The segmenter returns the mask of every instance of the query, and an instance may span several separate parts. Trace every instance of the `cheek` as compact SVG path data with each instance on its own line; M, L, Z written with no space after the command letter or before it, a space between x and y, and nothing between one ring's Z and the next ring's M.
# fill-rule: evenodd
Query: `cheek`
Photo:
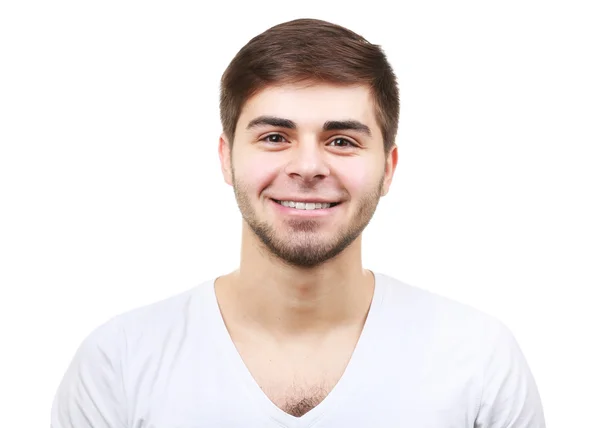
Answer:
M248 190L252 190L255 193L259 193L265 189L275 178L279 170L276 162L273 162L272 155L270 158L267 153L253 153L248 152L244 153L239 153L238 157L234 159L233 165L235 173L235 178L238 183L242 183Z
M336 174L339 178L342 184L351 195L351 196L355 196L371 189L378 184L381 172L375 168L374 163L370 162L365 162L365 160L358 158L345 159L341 159L341 162L335 166Z

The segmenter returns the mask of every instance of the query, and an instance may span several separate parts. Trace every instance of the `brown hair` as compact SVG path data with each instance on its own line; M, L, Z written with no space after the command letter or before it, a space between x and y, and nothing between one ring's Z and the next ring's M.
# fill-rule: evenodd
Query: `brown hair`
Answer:
M375 103L376 117L383 136L386 155L394 145L399 120L399 92L395 75L382 49L377 45L372 44L359 35L339 25L316 19L298 19L277 25L251 39L235 56L223 74L221 80L220 103L220 114L223 131L232 145L236 127L243 105L252 96L269 85L304 82L324 82L338 84L366 84L370 86Z

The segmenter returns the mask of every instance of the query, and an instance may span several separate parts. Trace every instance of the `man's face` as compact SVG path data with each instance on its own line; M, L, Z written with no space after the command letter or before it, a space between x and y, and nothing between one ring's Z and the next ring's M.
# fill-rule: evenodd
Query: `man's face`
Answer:
M238 205L246 224L272 254L289 264L300 267L314 267L336 256L356 240L373 216L380 197L387 192L397 160L396 148L386 158L381 132L376 121L373 102L367 86L340 86L317 84L311 86L303 85L289 85L266 88L247 101L238 120L234 144L231 150L225 138L221 137L220 148L222 168L226 181L233 186Z

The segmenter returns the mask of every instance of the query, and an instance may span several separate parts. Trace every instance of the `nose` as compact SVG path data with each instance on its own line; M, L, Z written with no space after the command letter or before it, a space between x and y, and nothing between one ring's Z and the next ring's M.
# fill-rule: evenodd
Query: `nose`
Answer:
M326 177L331 173L327 164L325 149L316 141L306 141L304 142L299 142L293 149L289 151L291 157L284 171L291 177L309 183Z

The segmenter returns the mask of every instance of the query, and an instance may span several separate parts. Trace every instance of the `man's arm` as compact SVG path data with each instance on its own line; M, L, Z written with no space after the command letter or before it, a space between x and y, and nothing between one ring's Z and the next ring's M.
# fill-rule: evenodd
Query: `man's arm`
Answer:
M514 337L507 327L499 323L487 359L487 363L484 369L482 394L480 406L474 428L545 428L545 420L542 405L536 384L523 354Z
M83 342L78 349L63 378L54 399L51 412L51 428L127 428L127 423L125 395L123 380L123 366L122 355L125 349L124 336L118 323L113 319L93 331Z

